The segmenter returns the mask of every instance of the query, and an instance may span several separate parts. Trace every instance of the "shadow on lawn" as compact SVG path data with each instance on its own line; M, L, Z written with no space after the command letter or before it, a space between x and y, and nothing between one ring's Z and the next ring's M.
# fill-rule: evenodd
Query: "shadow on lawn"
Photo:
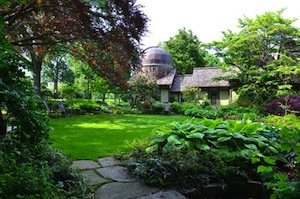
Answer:
M121 119L120 116L111 116L111 115L108 117L98 118L90 120L81 120L77 122L75 122L71 125L66 128L75 127L83 128L100 129L125 129L130 128L133 130L137 128L140 129L151 129L166 124L166 121L161 119L161 118L157 119L153 119L154 116L150 115L147 119L144 115L142 116L122 115Z

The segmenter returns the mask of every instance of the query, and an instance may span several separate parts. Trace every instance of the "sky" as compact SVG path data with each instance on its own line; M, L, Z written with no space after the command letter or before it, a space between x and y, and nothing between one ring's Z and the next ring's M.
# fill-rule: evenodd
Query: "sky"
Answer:
M190 29L198 38L202 42L207 43L216 40L222 39L222 31L229 29L237 32L238 19L245 16L251 18L269 11L276 11L285 7L284 17L299 19L294 25L300 28L300 0L137 0L137 3L145 7L141 8L150 20L148 24L148 31L149 31L142 41L142 48L158 45L159 42L167 41L171 37L175 36L180 28Z

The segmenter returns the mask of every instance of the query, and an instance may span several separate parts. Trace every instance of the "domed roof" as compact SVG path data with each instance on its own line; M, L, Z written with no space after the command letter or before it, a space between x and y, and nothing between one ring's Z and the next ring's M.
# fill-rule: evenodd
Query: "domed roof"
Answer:
M156 47L151 47L147 49L146 48L144 55L143 54L142 65L145 66L166 66L172 67L172 57L164 50L160 48Z

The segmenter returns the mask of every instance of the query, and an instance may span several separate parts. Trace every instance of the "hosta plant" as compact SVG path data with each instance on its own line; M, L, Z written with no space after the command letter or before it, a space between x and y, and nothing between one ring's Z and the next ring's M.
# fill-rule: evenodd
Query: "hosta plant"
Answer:
M235 181L260 180L259 176L256 170L257 166L265 164L273 164L278 161L282 161L279 151L278 136L278 128L258 123L247 121L221 120L223 119L212 120L204 119L200 121L197 120L180 123L175 122L158 130L157 135L150 143L147 147L143 147L138 149L133 152L130 160L129 167L132 172L143 179L148 183L154 185L166 186L170 185L180 187L189 186L186 188L197 188L210 183L223 183Z
M221 153L228 152L227 156L240 157L250 160L254 163L258 162L270 155L278 153L277 133L278 129L259 123L247 121L239 121L229 120L223 121L222 119L212 120L205 119L198 122L189 122L182 124L174 122L165 128L161 128L158 132L158 136L151 141L148 151L159 151L161 150L165 152L169 151L178 150L182 148L187 147L193 150L198 150L204 153L212 150L217 152L215 153Z

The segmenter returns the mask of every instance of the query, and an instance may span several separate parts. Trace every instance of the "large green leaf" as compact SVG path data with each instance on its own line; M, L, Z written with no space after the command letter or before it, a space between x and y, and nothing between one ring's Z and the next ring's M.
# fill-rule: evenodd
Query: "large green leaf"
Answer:
M211 148L207 145L202 145L198 147L199 149L205 151L209 151Z
M215 130L213 129L208 129L203 132L205 134L215 134Z
M230 133L226 130L224 129L216 129L212 131L214 132L213 133L217 134L218 136L227 135Z
M234 133L231 135L235 138L245 140L247 139L245 136L239 133Z
M168 144L175 145L180 144L178 145L183 144L183 142L180 138L179 140L179 137L176 135L171 135L167 138Z
M253 150L245 149L243 151L242 149L239 153L241 156L247 159L251 158L253 155Z
M249 149L253 150L257 150L257 146L253 144L244 144L244 146L245 146Z
M273 167L269 166L260 165L259 167L258 165L257 171L260 173L266 172L270 172L273 171Z
M194 133L189 135L186 136L186 137L191 139L192 138L204 139L202 138L206 135L202 133Z
M269 146L268 149L270 151L273 153L276 153L277 155L278 151L278 150L272 146Z
M221 137L216 140L219 142L225 142L231 139L233 137Z
M271 165L276 165L276 160L274 158L267 156L266 156L263 158L265 162Z
M221 119L211 120L207 119L203 119L201 122L203 125L211 129L215 129L218 125L222 123L224 121Z
M260 127L260 124L256 123L246 123L240 131L241 132L248 134L256 134L256 133Z
M155 137L150 143L150 145L161 143L166 141L167 140L167 136L158 136L160 137Z

